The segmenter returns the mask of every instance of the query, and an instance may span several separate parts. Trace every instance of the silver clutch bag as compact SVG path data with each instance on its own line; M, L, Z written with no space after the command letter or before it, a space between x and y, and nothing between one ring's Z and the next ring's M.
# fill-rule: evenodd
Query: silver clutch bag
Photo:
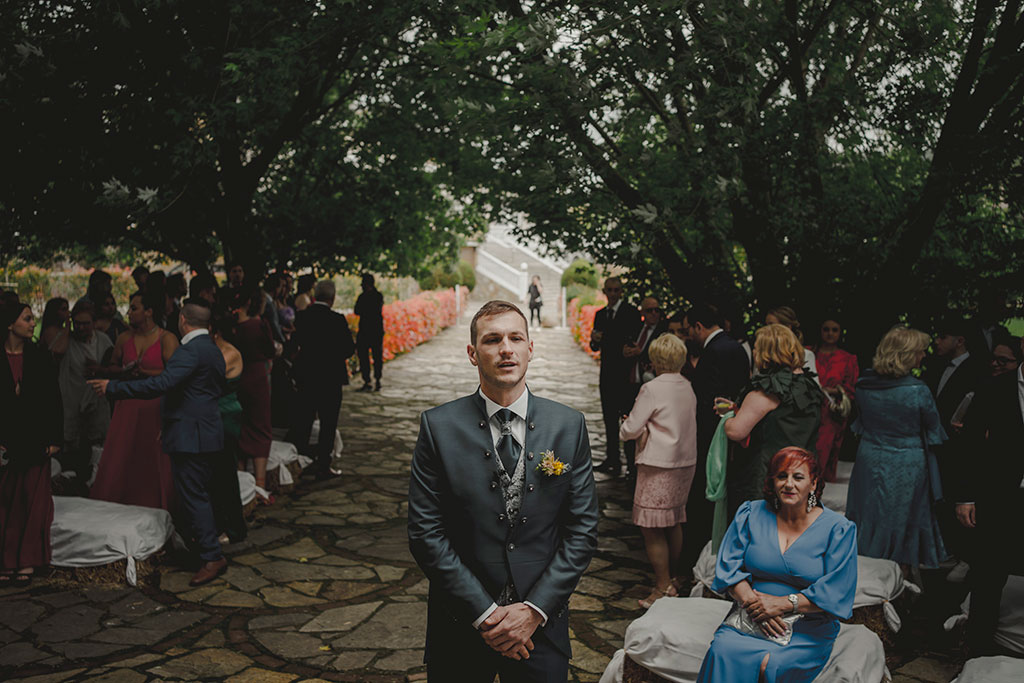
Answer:
M742 633L768 640L782 646L788 645L792 637L794 623L802 618L803 614L793 614L780 617L787 627L783 636L772 636L767 634L747 613L738 603L734 603L731 610L724 619L723 623Z

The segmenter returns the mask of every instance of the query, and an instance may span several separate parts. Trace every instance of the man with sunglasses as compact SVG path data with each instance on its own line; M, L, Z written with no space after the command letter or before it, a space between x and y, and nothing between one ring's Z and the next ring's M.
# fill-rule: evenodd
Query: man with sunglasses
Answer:
M618 477L621 473L621 456L619 438L619 418L628 413L632 406L632 401L628 406L624 405L629 387L628 374L630 364L622 353L627 341L633 341L642 324L640 314L636 308L623 299L623 286L619 277L610 277L605 280L603 291L607 299L607 306L596 313L590 344L591 350L601 352L600 378L599 382L602 410L606 433L606 457L602 464L594 466L594 471L601 474Z

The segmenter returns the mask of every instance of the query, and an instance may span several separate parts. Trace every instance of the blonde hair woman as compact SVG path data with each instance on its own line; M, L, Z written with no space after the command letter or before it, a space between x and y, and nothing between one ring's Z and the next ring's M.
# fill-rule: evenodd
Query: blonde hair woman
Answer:
M858 525L858 554L893 560L902 564L905 572L916 566L934 567L947 557L935 515L935 501L941 496L935 459L928 447L941 444L946 438L932 394L924 383L909 373L921 363L931 339L924 332L900 326L892 328L878 344L871 369L865 371L857 382L855 395L860 413L852 428L862 436L850 482L846 516Z
M636 462L637 478L634 496L633 523L640 527L655 577L654 587L646 599L638 601L646 609L660 597L677 595L672 580L682 547L682 523L686 521L685 508L697 462L696 435L696 398L689 381L680 374L687 352L684 342L672 334L662 334L649 345L648 354L657 376L642 386L630 414L621 425L620 436L623 440L637 440Z
M736 415L725 422L724 429L728 439L744 444L730 461L726 477L728 508L730 521L741 503L762 498L763 485L769 459L780 449L793 446L809 450L814 448L820 423L822 396L820 388L804 371L804 348L792 330L781 324L769 324L756 331L754 349L755 373L736 405L725 399L716 399L716 406L721 414L736 409Z
M803 344L804 338L800 322L794 309L788 306L779 306L768 311L765 317L765 324L780 324L790 329L794 334L801 345ZM801 346L804 359L803 367L807 369L811 372L817 374L816 359L814 352Z

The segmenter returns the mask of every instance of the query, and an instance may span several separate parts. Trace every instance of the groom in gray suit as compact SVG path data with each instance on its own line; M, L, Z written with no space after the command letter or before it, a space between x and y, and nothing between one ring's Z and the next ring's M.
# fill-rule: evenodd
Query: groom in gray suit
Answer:
M511 302L490 301L475 314L470 329L469 361L479 370L479 391L423 413L411 470L408 531L411 551L430 581L425 658L429 681L492 682L496 673L503 683L534 681L565 683L571 654L568 631L568 600L596 549L598 514L588 435L582 413L534 395L527 389L525 375L534 351L525 316Z

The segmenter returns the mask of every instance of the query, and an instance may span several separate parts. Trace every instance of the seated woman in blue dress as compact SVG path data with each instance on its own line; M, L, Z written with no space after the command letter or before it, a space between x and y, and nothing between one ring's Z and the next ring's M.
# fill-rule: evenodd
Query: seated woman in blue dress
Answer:
M697 678L701 683L784 683L812 681L826 665L839 630L838 620L851 617L857 579L857 546L855 525L838 513L823 508L819 502L824 483L817 458L804 449L787 446L770 459L763 500L742 503L719 548L713 590L728 593L762 633L748 634L724 623L718 628ZM762 635L782 636L788 628L782 617L801 614L792 626L792 636L787 645L780 645Z

